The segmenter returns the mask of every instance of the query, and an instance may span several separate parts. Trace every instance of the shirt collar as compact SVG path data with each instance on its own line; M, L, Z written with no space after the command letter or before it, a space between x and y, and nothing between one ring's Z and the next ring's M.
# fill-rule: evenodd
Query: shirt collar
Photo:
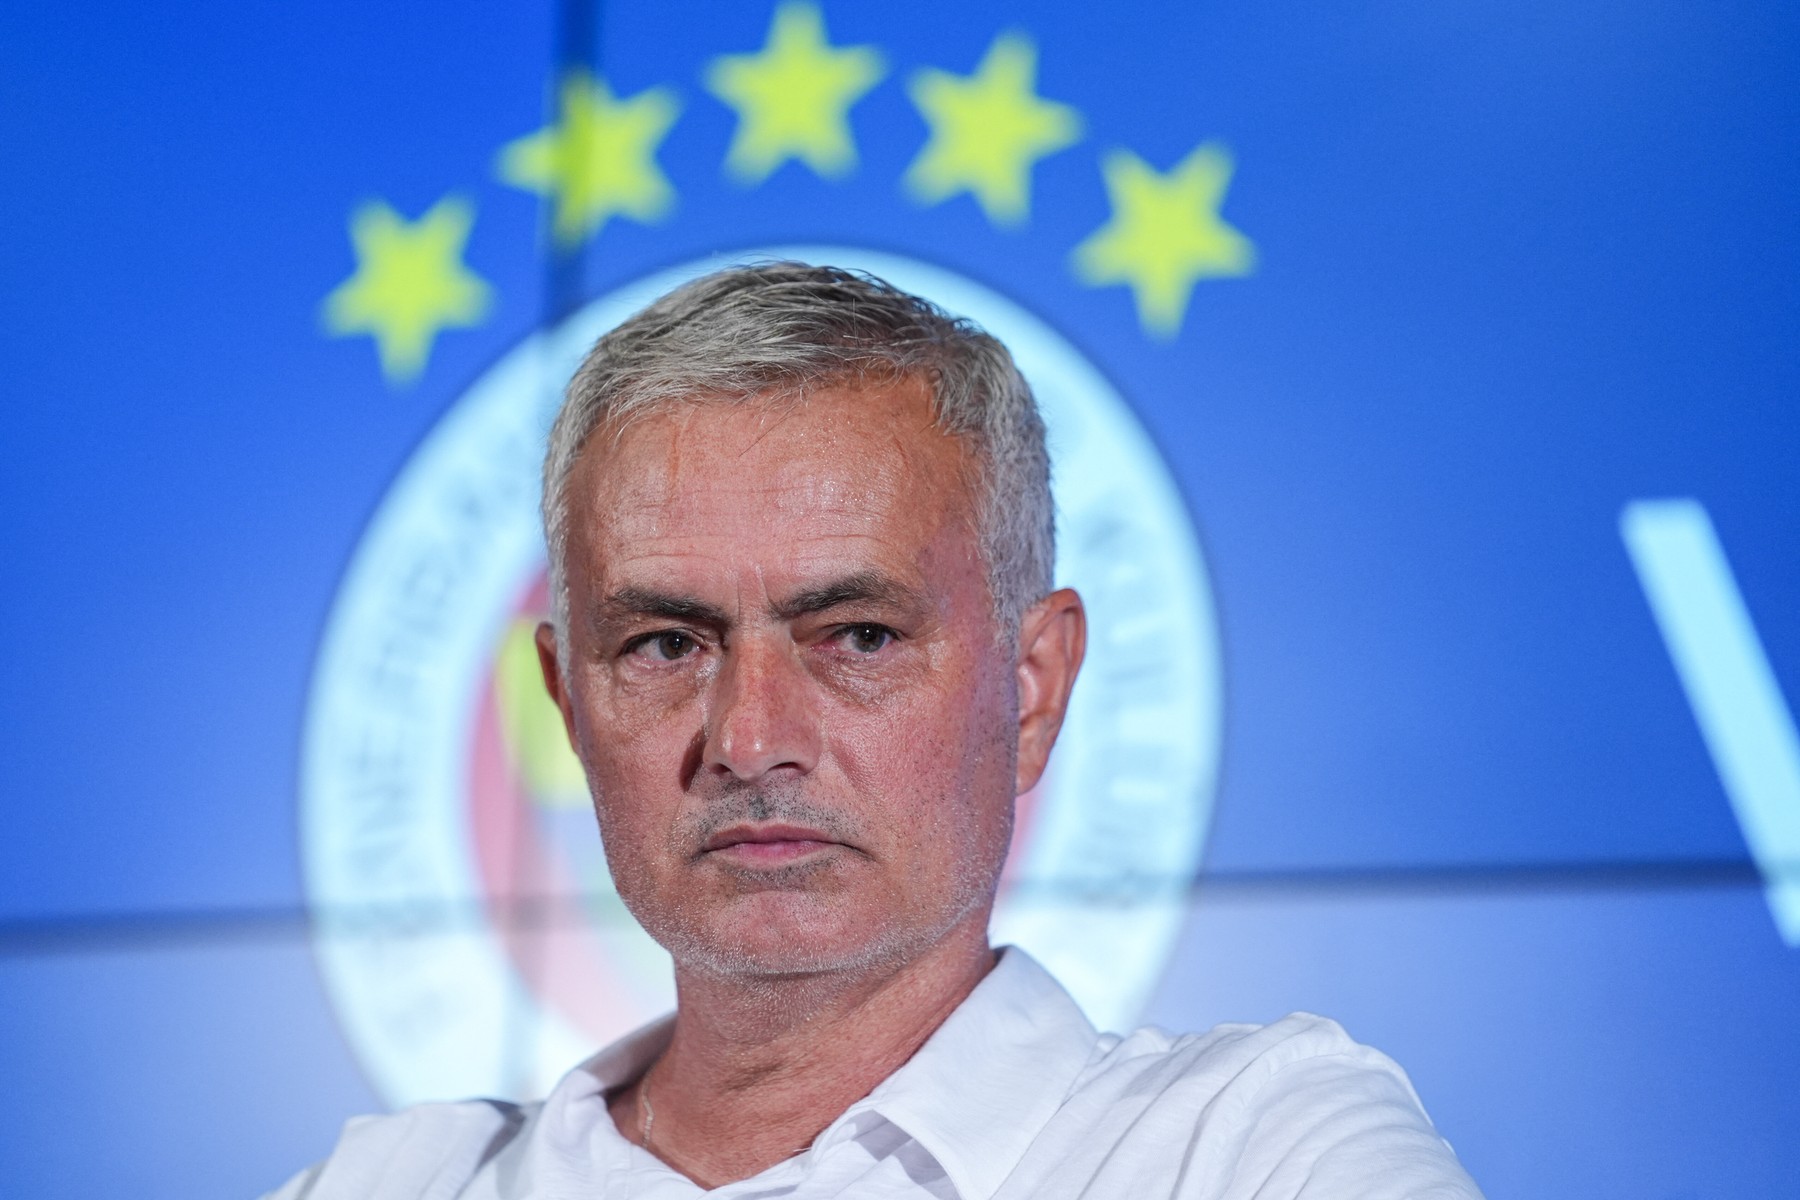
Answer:
M567 1177L586 1182L596 1175L636 1168L648 1162L662 1163L628 1140L617 1128L607 1107L607 1093L640 1078L675 1036L675 1013L670 1013L622 1037L564 1076L545 1100L537 1122L546 1154L563 1163Z
M541 1119L549 1137L574 1156L580 1146L614 1167L630 1159L634 1147L615 1127L605 1101L606 1094L641 1077L650 1064L665 1050L673 1037L674 1017L673 1012L622 1037L566 1074L546 1099Z
M584 1062L574 1074L583 1077L577 1086L587 1092L608 1092L637 1080L669 1045L673 1037L675 1014L669 1013L617 1040Z
M937 1160L963 1200L987 1200L996 1192L1064 1100L1093 1051L1098 1033L1066 991L1033 959L1018 947L1006 947L992 970L908 1062L844 1115L871 1109L904 1130Z
M1071 997L1051 975L1023 950L1010 946L1003 948L997 964L906 1063L839 1117L820 1139L823 1145L836 1130L854 1128L859 1114L872 1112L904 1131L936 1160L963 1200L990 1200L1065 1099L1093 1051L1098 1034ZM634 1148L613 1127L602 1101L595 1116L592 1102L637 1079L665 1048L673 1035L673 1013L614 1042L566 1076L549 1098L545 1118L570 1146L584 1143L608 1161L624 1164Z

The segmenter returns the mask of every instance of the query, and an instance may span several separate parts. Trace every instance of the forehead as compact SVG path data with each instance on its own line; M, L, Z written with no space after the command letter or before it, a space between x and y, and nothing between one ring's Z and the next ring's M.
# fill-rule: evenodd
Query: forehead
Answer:
M583 454L570 478L570 570L610 572L624 566L674 558L699 561L754 560L759 566L803 571L810 560L868 556L915 561L948 533L973 530L971 454L963 442L935 426L927 386L914 378L820 387L799 398L787 396L685 403L636 419L615 438L601 435Z

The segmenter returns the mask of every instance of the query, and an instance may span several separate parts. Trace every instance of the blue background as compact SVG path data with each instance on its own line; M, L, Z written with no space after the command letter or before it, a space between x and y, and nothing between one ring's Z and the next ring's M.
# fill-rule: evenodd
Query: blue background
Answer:
M712 56L761 47L770 10L753 4L134 6L73 3L0 13L0 319L8 367L0 450L0 729L0 1055L0 1176L9 1195L253 1196L327 1150L345 1116L380 1107L338 1031L311 957L296 842L295 777L308 675L343 566L396 470L470 379L545 319L650 271L716 251L778 242L853 243L936 261L1023 302L1072 339L1129 397L1171 464L1200 525L1220 611L1226 692L1224 774L1195 911L1147 1017L1178 1028L1322 1010L1405 1063L1440 1126L1493 1197L1774 1197L1800 1194L1800 954L1777 937L1754 868L1616 529L1620 507L1638 497L1694 496L1709 509L1779 683L1800 697L1800 221L1800 14L1777 3L1427 3L1115 6L936 3L825 8L832 41L880 45L892 73L851 111L861 167L838 183L791 163L748 190L719 172L736 117L699 83ZM595 60L619 94L672 85L685 104L658 157L680 196L665 223L611 222L573 264L545 252L538 201L493 179L494 152L541 125L558 61ZM1146 339L1125 290L1081 285L1068 252L1110 215L1097 157L1122 144L1164 170L1208 137L1228 142L1239 162L1224 214L1258 244L1254 276L1199 284L1178 338ZM1041 47L1038 92L1080 109L1088 138L1037 165L1029 226L996 231L968 197L920 208L897 185L927 132L900 82L920 65L966 73L1006 28L1027 29ZM466 258L497 295L482 326L443 334L416 386L385 384L368 339L323 336L319 304L353 270L346 215L373 195L413 217L454 189L478 210Z

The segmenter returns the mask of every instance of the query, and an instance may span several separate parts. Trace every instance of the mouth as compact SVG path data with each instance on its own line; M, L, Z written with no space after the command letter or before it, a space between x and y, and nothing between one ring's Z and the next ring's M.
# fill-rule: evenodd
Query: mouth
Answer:
M785 866L810 856L844 847L843 843L814 828L788 824L745 824L732 826L713 835L701 848L702 855L716 857L738 866Z

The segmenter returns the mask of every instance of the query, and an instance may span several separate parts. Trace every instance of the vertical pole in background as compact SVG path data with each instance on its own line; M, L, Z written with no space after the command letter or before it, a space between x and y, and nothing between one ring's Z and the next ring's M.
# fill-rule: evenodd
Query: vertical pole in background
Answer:
M550 1081L540 1078L540 1039L544 1036L538 1003L531 997L529 980L540 975L561 911L553 898L528 881L529 846L539 833L531 825L530 803L518 805L518 826L512 830L515 888L497 918L514 926L513 944L521 958L505 1029L505 1073L511 1098L528 1099L543 1095ZM555 5L555 40L545 88L547 126L562 122L561 87L571 71L583 70L601 77L602 0L548 0ZM565 246L551 233L553 202L540 204L541 232L537 242L541 261L540 328L551 328L576 311L588 299L587 239ZM565 379L549 377L549 364L544 364L539 403L544 431L560 407Z
M1621 513L1621 533L1749 848L1765 880L1767 898L1779 932L1789 946L1800 946L1800 739L1706 510L1695 500L1671 499L1630 502Z
M557 6L554 57L549 85L550 121L559 120L558 99L561 84L571 71L585 70L597 78L602 77L601 46L602 0L552 0ZM542 326L555 325L576 310L587 297L587 241L564 247L547 235L542 240L544 258Z

